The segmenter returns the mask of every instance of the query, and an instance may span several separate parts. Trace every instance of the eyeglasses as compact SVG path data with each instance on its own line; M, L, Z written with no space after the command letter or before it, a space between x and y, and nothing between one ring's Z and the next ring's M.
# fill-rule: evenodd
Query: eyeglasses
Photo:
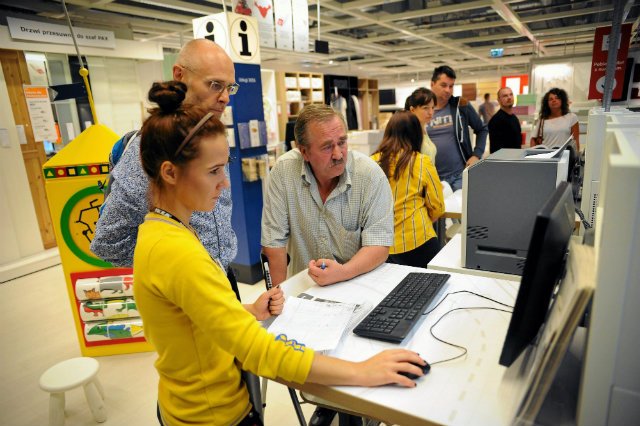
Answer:
M240 85L237 83L232 83L226 84L222 82L215 80L206 80L210 85L209 89L217 93L221 93L226 90L230 95L234 95L238 92ZM197 72L189 67L182 65L178 65L181 67L192 72L197 75L204 77L203 75Z

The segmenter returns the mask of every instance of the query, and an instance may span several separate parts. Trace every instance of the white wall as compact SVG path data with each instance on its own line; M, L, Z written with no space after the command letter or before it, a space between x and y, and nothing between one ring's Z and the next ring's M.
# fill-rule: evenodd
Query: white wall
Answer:
M98 121L111 129L117 134L124 134L133 129L140 128L142 120L143 102L144 97L138 79L136 60L130 59L125 59L87 56L87 61L90 74L92 90Z
M590 83L591 56L579 56L573 57L546 59L536 59L531 61L532 69L530 80L530 93L537 94L539 100L550 89L556 87L564 89L567 93L572 103L579 105L584 104L596 104L596 101L588 101L589 81Z
M137 69L139 85L143 109L143 118L148 117L147 109L153 106L158 106L150 103L147 98L149 90L154 82L160 82L165 80L163 73L163 61L137 61Z
M43 246L23 160L3 71L0 66L0 105L5 106L0 109L0 130L3 141L8 143L8 147L0 145L0 234L2 241L0 241L0 266L43 251Z

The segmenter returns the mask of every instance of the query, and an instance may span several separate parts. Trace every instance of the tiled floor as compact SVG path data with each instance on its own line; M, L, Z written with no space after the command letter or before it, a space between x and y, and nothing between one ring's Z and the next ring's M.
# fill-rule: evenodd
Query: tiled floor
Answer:
M41 374L50 366L65 359L81 356L74 327L62 268L58 265L0 285L0 419L0 426L23 426L46 425L48 421L48 394L39 388L38 381ZM155 353L139 353L135 354L101 357L97 358L101 366L99 377L105 390L108 415L105 425L156 425L155 410L158 378L153 363L156 357ZM297 419L285 387L274 382L269 382L266 402L265 425L297 425ZM76 389L66 394L66 426L95 425L81 389ZM244 303L252 301L265 289L261 282L253 286L241 284L240 289ZM311 417L314 406L302 404L307 420Z

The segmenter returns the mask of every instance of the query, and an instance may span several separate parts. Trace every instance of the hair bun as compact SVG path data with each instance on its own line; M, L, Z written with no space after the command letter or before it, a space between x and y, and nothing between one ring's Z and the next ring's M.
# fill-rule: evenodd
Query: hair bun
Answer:
M153 83L148 95L148 99L153 102L158 104L163 113L171 113L177 110L181 105L186 95L187 88L184 83L177 81L171 81L167 82L159 82Z

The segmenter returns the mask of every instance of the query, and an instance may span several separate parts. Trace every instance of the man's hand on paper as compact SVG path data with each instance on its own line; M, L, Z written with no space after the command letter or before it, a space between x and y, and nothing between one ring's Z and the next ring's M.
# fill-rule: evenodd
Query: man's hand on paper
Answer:
M342 281L342 271L343 265L332 259L319 259L315 260L310 260L308 267L308 273L315 283L321 286L326 286L337 282Z
M267 319L273 315L278 315L283 311L285 299L284 294L280 286L276 286L271 289L261 294L255 302L251 305L245 305L246 309L255 316L257 320L261 321Z

